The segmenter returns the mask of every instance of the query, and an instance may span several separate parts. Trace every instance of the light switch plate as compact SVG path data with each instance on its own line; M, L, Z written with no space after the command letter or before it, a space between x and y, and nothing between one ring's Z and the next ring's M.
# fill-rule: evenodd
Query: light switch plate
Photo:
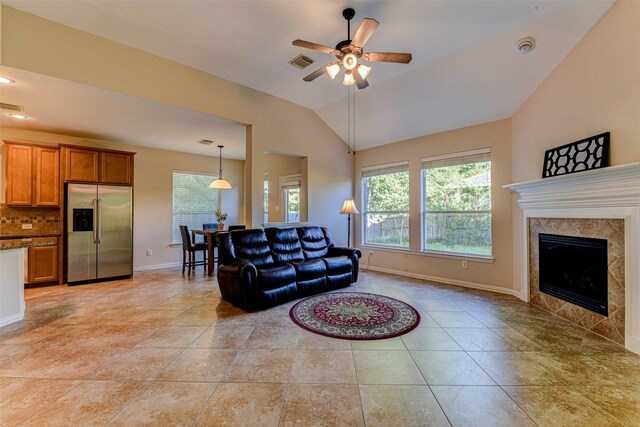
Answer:
M33 228L32 224L22 224L22 229L31 229Z

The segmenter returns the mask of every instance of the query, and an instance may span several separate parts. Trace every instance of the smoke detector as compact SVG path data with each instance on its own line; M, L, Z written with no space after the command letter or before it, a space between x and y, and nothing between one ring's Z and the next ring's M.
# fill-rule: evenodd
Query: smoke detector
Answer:
M532 37L526 37L517 41L516 45L515 43L515 48L518 53L522 54L526 54L535 49L536 43L535 39Z
M196 142L203 145L209 145L213 144L214 141L206 139L202 139Z
M314 61L310 58L301 54L289 61L289 65L290 64L298 68L303 69L312 64Z

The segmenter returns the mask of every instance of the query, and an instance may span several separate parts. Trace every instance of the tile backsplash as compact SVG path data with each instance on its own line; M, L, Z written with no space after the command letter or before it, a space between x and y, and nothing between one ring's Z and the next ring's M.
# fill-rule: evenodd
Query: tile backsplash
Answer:
M10 207L5 204L0 204L0 237L13 236L31 236L58 235L61 231L60 210L57 208L18 208ZM22 224L32 224L32 229L23 229Z

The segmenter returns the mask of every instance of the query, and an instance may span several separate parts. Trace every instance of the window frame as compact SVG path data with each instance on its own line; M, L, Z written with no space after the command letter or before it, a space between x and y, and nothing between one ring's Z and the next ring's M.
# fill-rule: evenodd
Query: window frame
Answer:
M424 157L420 159L420 194L421 198L420 227L420 251L425 254L442 255L455 258L476 258L492 260L494 255L493 234L493 175L492 177L493 162L491 156L491 148L486 148L476 149L436 156ZM438 211L432 210L428 211L426 207L427 191L427 183L426 170L435 168L425 167L425 163L443 162L445 166L454 166L475 163L471 161L459 161L465 158L481 157L486 155L490 164L489 200L490 206L490 210L476 210L472 211L464 210ZM443 251L427 248L426 223L426 216L429 212L448 213L474 213L489 214L490 254L481 254L465 252Z
M171 234L170 239L171 241L170 246L177 246L182 245L182 241L180 237L176 242L174 239L174 230L175 222L174 217L175 213L174 208L174 182L176 173L180 174L184 174L204 176L210 178L212 182L217 179L218 179L218 175L214 173L187 171L188 170L179 170L175 169L177 170L172 170L172 185L171 200L172 204L171 221ZM222 209L222 204L221 195L222 191L219 189L215 192L217 192L217 207L213 207L210 213L212 217L211 223L216 222L215 217L215 211L218 209ZM179 230L177 235L180 236Z
M408 161L395 162L372 166L363 167L361 170L361 194L362 218L361 225L362 245L369 247L376 247L397 250L410 250L410 240L411 236L410 219L410 202L407 210L381 211L370 211L367 204L369 191L368 179L370 178L397 173L406 173L409 181L407 188L407 194L410 201L410 174ZM375 242L368 242L367 223L367 219L370 214L407 214L407 231L408 235L407 246ZM401 235L399 240L403 241Z

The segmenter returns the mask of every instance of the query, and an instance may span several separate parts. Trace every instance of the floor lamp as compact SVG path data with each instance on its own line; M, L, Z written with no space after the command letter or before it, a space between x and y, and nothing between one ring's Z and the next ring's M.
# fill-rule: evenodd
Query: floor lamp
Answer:
M351 225L350 227L351 214L359 214L359 212L356 207L354 200L350 199L351 200L345 200L342 208L339 213L342 214L347 214L348 216L348 241L347 246L350 247L350 231Z

